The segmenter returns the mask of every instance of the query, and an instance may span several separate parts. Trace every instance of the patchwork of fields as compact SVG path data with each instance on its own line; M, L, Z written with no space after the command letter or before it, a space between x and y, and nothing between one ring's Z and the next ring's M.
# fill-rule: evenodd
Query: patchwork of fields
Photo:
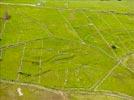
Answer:
M124 0L120 1L116 0L78 0L18 0L0 0L0 74L1 86L2 88L4 82L14 83L18 84L19 83L33 84L39 86L51 89L63 91L69 95L71 95L71 100L90 100L91 98L95 98L92 100L129 100L133 99L134 95L134 26L134 2L131 0ZM112 97L103 97L102 93L108 93ZM91 95L87 95L90 93L96 93L97 96ZM3 89L0 87L0 91ZM26 100L21 98L20 100Z

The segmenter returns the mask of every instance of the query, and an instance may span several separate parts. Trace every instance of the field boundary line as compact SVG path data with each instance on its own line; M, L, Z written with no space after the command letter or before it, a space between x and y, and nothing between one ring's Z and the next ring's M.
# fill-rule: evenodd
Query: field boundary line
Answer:
M126 69L132 73L134 73L133 69L132 71L131 68L127 68L129 67L125 64L122 65L126 68Z
M26 41L20 42L14 43L16 44L11 44L3 46L0 47L0 49L4 49L11 48L18 46L19 46L30 43L44 39L49 39L49 37L46 37L42 38L38 38Z
M0 31L0 38L2 41L4 32L7 22L8 21L2 21L4 22L2 26L2 29ZM3 54L3 49L0 48L0 56L2 60Z
M29 83L25 83L13 81L4 80L0 79L0 82L4 83L13 84L25 86L33 87L38 89L47 91L52 92L56 94L59 94L60 90L58 90L54 89L56 90L48 88L41 86Z
M3 35L7 22L8 21L4 21L4 22L2 26L3 27L0 32L0 39L4 38L3 37Z
M63 92L68 93L75 93L79 94L77 93L84 94L90 94L88 95L92 94L90 95L95 94L99 94L106 95L114 97L116 97L128 100L133 100L133 97L125 94L123 93L118 92L114 91L115 92L111 91L105 90L89 91L84 91L74 90L73 92L69 91L72 89L67 89L69 90L63 90ZM54 93L59 95L60 93L61 95L62 90L57 90L59 89L55 90L57 89L52 89L37 85L33 84L19 82L4 80L0 79L0 82L3 83L11 84L16 85L20 85L25 86L32 87L42 90Z
M90 8L86 7L79 8L79 7L74 8L70 8L69 9L68 4L65 6L61 8L59 7L47 7L44 5L48 2L43 2L44 6L40 5L39 6L37 2L37 4L35 3L19 3L5 2L0 2L0 5L4 5L17 6L23 6L32 7L41 8L41 7L53 9L61 9L74 10L81 9L85 9L93 11L104 11L102 10L91 10ZM76 1L72 1L73 4L73 2L78 2ZM71 1L69 1L70 4L71 2ZM86 1L81 1L84 2ZM68 2L64 2L67 3L68 3ZM54 0L54 2L55 2L55 1ZM80 1L79 0L79 2L80 2Z
M0 5L5 5L18 6L23 6L36 7L40 7L35 4L25 3L8 3L0 2Z
M103 92L107 94L107 95L114 96L124 99L129 100L133 100L134 98L134 97L123 93L114 91L104 90L98 90L94 92ZM113 95L113 93L114 93L114 94Z
M115 97L122 98L124 100L133 100L134 97L126 94L124 93L118 92L116 91L104 90L90 91L87 90L87 91L83 89L84 90L77 90L77 88L72 88L69 90L65 90L68 92L69 91L71 93L78 94L82 94L93 95L91 94L95 95L100 94L98 95L103 95Z
M43 50L44 45L44 41L42 39L41 44L40 56L39 65L39 73L41 72L42 62L43 52L42 48ZM41 82L41 76L39 74L39 85Z
M17 77L16 81L18 81L20 76L20 73L18 72L21 72L23 65L23 61L25 53L26 45L25 43L24 46L22 50L22 56L21 56L19 68L17 72Z

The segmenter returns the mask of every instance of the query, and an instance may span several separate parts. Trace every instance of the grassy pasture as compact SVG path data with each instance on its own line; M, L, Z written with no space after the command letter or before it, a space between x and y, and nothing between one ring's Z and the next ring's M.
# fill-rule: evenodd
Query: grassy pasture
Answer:
M66 0L61 1L57 1L49 0L45 1L31 0L6 0L0 2L4 3L12 3L8 5L0 3L0 34L1 38L0 43L0 79L18 82L29 83L35 84L49 88L64 90L86 91L87 93L93 91L107 91L116 92L134 97L134 85L133 87L134 79L133 69L134 61L133 57L134 45L134 15L133 8L134 2L130 0L119 1L113 0L107 1L91 0L77 1L69 0L69 4ZM110 97L106 97L102 95L92 96L88 96L84 97L81 95L72 94L72 100L88 100L92 98L96 99L99 98L103 100ZM36 7L25 5L17 5L20 4L36 4L38 3L41 2L41 6ZM3 20L4 15L6 11L12 17L8 20ZM110 100L115 99L113 96Z

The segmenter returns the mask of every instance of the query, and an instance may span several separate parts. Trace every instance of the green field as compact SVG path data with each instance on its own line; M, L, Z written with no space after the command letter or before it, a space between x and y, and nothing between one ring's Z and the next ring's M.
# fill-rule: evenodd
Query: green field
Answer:
M1 79L0 92L1 92L0 97L4 100L8 100L8 98L12 98L14 100L28 100L28 97L34 100L44 100L48 100L134 100L134 30L134 1L132 0L60 0L0 0L0 81ZM31 92L34 88L28 86L24 87L20 83L36 85L40 87L50 89L54 91L62 91L66 95L65 97L57 95L53 93L48 93L37 88L38 94ZM8 93L12 91L12 88L14 92L18 86L22 87L22 91L25 90L26 92L22 98L15 94L14 93L14 97ZM49 96L44 97L45 93ZM54 97L50 99L51 95ZM15 85L11 86L11 83ZM61 99L55 99L56 97Z

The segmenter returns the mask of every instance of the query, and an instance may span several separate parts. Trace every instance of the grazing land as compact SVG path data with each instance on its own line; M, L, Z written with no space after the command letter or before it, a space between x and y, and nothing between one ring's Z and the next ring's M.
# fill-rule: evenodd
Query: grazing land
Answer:
M0 0L0 97L3 100L24 100L31 98L31 100L134 100L134 0ZM21 88L23 96L19 96L17 89Z

